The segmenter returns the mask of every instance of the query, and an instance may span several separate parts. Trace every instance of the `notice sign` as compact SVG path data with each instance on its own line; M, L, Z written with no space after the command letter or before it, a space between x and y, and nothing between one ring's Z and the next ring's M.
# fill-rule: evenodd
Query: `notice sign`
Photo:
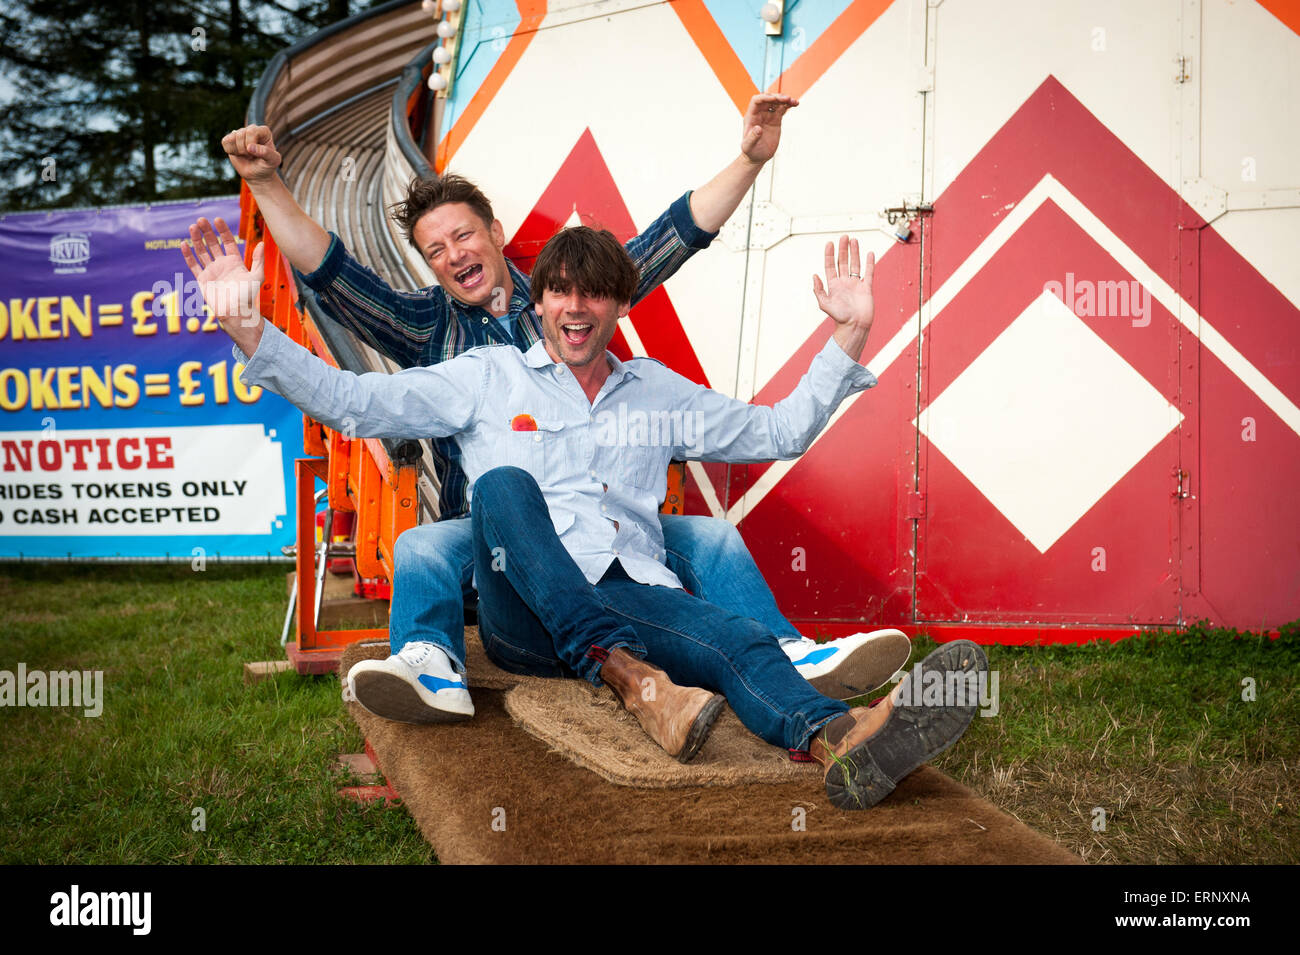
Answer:
M276 555L295 538L286 488L291 487L293 458L302 456L302 416L280 397L244 385L228 339L208 312L178 248L199 216L238 221L238 201L230 199L133 208L13 215L0 218L0 536L0 557L188 557L199 547L208 557Z
M281 473L281 444L259 424L145 429L58 431L54 437L19 433L0 433L0 532L10 536L40 537L54 530L88 535L115 536L125 533L162 535L261 534L285 515L285 491Z

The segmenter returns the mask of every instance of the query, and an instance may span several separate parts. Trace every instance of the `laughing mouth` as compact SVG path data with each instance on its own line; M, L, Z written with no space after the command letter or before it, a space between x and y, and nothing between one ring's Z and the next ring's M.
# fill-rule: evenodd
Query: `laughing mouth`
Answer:
M475 264L455 273L454 277L458 284L465 286L476 284L476 280L481 276L483 270L481 264Z
M594 326L589 323L567 323L561 326L561 329L567 342L574 345L579 345L586 341L592 331Z

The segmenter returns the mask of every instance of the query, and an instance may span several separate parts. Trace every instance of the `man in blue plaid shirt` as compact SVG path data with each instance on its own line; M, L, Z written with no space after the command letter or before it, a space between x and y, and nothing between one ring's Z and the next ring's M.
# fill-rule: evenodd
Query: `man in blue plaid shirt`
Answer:
M236 170L248 185L278 246L333 319L403 368L434 365L480 345L509 344L525 351L542 337L527 275L504 256L505 233L483 192L458 175L414 181L392 215L438 279L438 285L413 292L398 292L350 256L337 235L327 232L300 208L277 173L280 159L268 127L252 125L228 134L222 143ZM454 441L436 438L433 443L440 486L440 520L407 531L396 543L389 659L356 664L346 678L357 700L375 715L408 722L439 722L470 717L473 712L465 687L464 600L473 593L473 555L465 476ZM736 529L724 520L698 516L662 515L667 565L695 595L742 616L759 619L775 634L797 669L820 693L847 700L884 684L906 661L911 644L897 629L858 634L822 646L804 637L784 618ZM799 103L785 94L759 94L752 99L744 118L740 155L704 186L682 196L626 247L640 274L633 305L663 283L696 251L706 248L752 186L763 165L776 153L784 113ZM190 234L197 243L212 229L201 220Z

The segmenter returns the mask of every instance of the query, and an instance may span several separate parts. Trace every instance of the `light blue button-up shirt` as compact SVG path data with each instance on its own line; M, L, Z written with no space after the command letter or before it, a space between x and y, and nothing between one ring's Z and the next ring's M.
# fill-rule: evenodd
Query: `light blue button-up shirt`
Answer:
M876 385L876 378L830 339L792 393L772 407L747 404L696 384L649 357L624 362L607 352L612 371L594 401L590 401L566 365L552 361L541 340L524 353L511 346L480 347L434 365L387 373L356 374L334 369L267 323L255 355L249 360L236 348L236 358L246 363L242 381L277 392L315 420L356 437L421 438L455 436L472 492L474 481L492 468L509 465L531 472L541 488L557 535L589 581L596 584L616 558L631 579L647 584L682 587L667 567L658 510L665 496L667 467L672 459L745 463L795 458L805 451L845 397Z

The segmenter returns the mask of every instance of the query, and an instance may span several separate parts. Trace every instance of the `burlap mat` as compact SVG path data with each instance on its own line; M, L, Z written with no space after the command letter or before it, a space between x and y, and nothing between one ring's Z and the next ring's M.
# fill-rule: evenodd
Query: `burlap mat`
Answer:
M778 783L798 779L816 779L821 767L791 760L786 750L769 745L746 729L730 708L725 706L701 752L688 764L679 763L653 742L633 715L626 711L608 688L597 689L584 680L523 677L499 669L488 660L475 627L466 628L466 662L469 687L505 690L505 709L524 730L577 764L616 784L644 788L669 788L746 783ZM387 657L388 643L357 645L345 651L341 673L359 659Z
M790 761L787 751L767 744L743 726L729 706L724 708L703 748L689 764L679 763L653 742L633 715L627 712L607 688L597 689L583 680L549 680L540 686L535 682L513 688L504 694L505 709L524 729L573 761L615 784L645 788L669 788L746 783L778 783L798 779L819 779L820 765Z
M906 778L889 798L867 812L843 812L829 805L818 774L785 782L644 789L615 785L594 775L519 727L507 711L502 690L486 688L487 681L514 682L518 679L476 664L474 649L468 653L476 717L464 723L418 726L382 720L354 703L348 709L373 747L379 766L443 863L636 864L659 863L986 864L1081 863L1081 859L986 802L977 795L928 765ZM387 645L348 648L343 657L344 669L360 658L387 655ZM572 681L527 681L555 687Z

